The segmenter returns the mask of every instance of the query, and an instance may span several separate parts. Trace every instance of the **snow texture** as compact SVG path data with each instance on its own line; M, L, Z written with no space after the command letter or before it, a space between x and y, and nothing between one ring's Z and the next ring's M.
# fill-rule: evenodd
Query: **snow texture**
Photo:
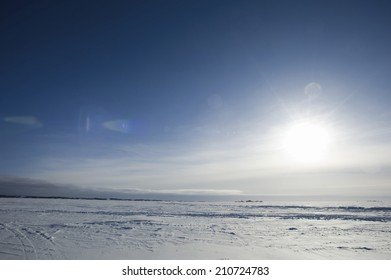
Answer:
M224 203L198 202L83 200L16 198L0 198L0 259L332 259L391 259L391 208L388 203L376 201L352 202L346 203L338 202L279 202L230 202Z

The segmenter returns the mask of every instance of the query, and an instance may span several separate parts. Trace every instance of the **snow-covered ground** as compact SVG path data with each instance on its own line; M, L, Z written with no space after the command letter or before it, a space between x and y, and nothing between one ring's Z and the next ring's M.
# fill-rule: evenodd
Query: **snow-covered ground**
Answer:
M254 202L250 203L242 202L215 203L207 202L102 201L92 200L10 198L0 198L0 259L391 259L391 207L389 203L377 201L349 202L284 202Z

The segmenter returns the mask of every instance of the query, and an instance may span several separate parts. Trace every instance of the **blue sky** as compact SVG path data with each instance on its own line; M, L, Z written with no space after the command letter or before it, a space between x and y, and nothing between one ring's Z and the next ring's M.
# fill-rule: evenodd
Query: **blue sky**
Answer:
M54 188L68 184L86 189L107 189L141 193L176 194L339 195L390 196L391 169L390 124L391 5L386 1L53 1L5 1L0 9L1 60L0 107L0 176L6 181L50 182ZM292 160L284 149L282 139L294 124L304 120L309 121L326 130L331 139L325 159L305 163Z

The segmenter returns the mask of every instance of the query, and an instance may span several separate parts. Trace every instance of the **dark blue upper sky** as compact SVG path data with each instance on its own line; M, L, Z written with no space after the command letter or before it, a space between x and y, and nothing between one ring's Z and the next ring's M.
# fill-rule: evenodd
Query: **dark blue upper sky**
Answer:
M382 194L388 189L390 161L387 157L390 137L391 7L390 1L150 1L3 1L0 7L1 62L0 73L0 175L40 179L83 186L116 188L166 192L194 191L291 194L306 193L309 185L320 185L314 194L343 185L350 186L350 194L357 182L363 190L372 187ZM308 166L293 170L279 157L278 136L283 128L306 115L333 128L335 149L333 160L315 171ZM315 93L307 93L310 84L315 85ZM270 191L271 185L278 188Z

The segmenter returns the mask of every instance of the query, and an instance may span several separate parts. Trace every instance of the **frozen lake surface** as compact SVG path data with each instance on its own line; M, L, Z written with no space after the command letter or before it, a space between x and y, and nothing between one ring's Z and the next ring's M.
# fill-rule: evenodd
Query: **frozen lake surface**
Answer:
M0 198L0 259L391 259L391 204L379 201L328 202L227 202L196 202L81 200L58 199L6 198Z

